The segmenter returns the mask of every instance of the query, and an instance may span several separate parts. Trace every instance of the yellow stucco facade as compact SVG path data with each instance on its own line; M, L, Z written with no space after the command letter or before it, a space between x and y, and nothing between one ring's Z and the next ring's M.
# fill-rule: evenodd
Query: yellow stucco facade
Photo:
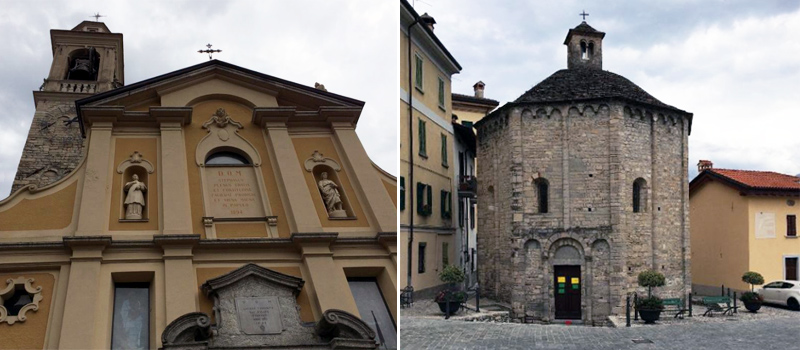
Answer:
M417 291L431 291L441 284L438 275L445 264L457 264L458 249L455 234L455 220L453 210L457 196L454 170L455 152L453 129L451 123L452 108L451 89L451 75L460 72L460 66L435 37L432 29L420 22L410 25L420 18L412 8L401 3L400 44L400 170L402 181L400 213L401 287L411 286Z
M305 281L297 299L302 322L318 322L326 310L339 309L361 317L349 283L351 279L374 281L396 325L397 235L396 179L373 164L354 131L364 102L246 70L220 61L211 61L186 69L76 101L86 140L84 157L75 170L57 182L41 188L23 187L0 203L0 290L6 287L6 277L32 279L34 287L42 287L38 310L27 311L27 319L10 324L0 319L0 349L71 349L110 348L116 286L127 284L145 285L149 292L149 348L160 348L162 330L175 319L190 312L205 312L213 317L212 303L198 287L206 281L252 263ZM326 171L341 193L343 217L337 217L319 188L321 171ZM130 185L135 174L145 187L140 218L129 214ZM216 156L239 159L239 163L212 164Z
M796 204L788 205L798 200L796 196L771 196L745 195L739 190L720 181L708 180L691 190L690 199L690 208L693 290L702 294L719 293L722 285L728 288L739 290L749 290L750 286L740 280L745 271L754 271L760 273L767 282L784 278L784 257L800 256L800 239L787 236L787 215L800 215L800 207ZM762 235L757 226L763 215L773 218L772 223L774 236Z

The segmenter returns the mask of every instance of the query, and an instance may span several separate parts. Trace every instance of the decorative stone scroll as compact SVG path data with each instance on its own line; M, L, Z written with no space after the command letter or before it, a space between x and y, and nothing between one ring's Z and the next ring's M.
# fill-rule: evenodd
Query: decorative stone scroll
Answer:
M0 323L5 322L11 325L17 322L24 322L27 318L26 313L30 311L37 311L39 308L39 302L43 299L42 292L42 287L40 286L34 288L32 284L35 280L32 278L19 277L15 279L11 278L6 280L7 286L0 291ZM24 293L29 294L30 302L25 305L18 311L17 315L9 315L9 311L3 305L5 301L13 297L15 294L20 292L19 289ZM18 288L19 285L23 288Z
M260 156L253 145L239 134L237 130L245 128L242 124L236 121L222 108L218 108L211 118L202 125L203 128L208 130L208 134L199 142L196 151L196 164L199 166L205 166L205 160L207 156L216 150L229 149L235 149L245 153L255 167L260 166L261 162Z
M206 281L201 287L204 294L214 301L214 324L209 323L209 318L205 313L194 312L181 316L166 327L162 336L163 349L199 350L212 349L274 349L279 348L300 349L376 349L375 332L365 323L357 317L344 311L334 309L325 311L321 320L315 324L304 323L300 318L297 298L304 284L302 279L284 274L253 264L248 264L226 274Z
M123 174L126 169L132 165L136 165L140 166L146 170L150 174L154 173L154 168L151 162L143 158L143 155L137 151L134 151L128 159L119 164L116 170L118 174Z

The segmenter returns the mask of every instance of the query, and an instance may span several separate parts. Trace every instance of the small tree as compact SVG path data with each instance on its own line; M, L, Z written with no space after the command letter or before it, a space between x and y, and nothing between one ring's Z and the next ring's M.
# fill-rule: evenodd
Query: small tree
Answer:
M762 275L760 273L752 271L748 271L743 274L742 279L743 282L750 284L751 288L751 292L755 291L753 285L760 285L764 283L764 279Z
M638 276L638 284L643 287L648 287L648 298L651 297L651 293L652 287L659 287L665 285L665 279L664 275L654 270L649 270L641 272Z
M461 283L465 280L465 275L461 269L454 265L446 265L440 273L439 276L440 280L451 285Z
M439 275L441 281L448 285L436 295L435 300L437 302L455 301L462 302L466 301L466 294L462 291L457 291L456 285L464 282L465 278L464 272L458 267L454 265L446 265L442 270Z

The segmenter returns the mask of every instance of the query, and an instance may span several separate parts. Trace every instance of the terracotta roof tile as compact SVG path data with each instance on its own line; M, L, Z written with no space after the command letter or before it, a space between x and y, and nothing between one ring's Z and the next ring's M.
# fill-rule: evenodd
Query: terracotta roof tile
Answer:
M749 187L763 189L799 190L800 190L800 177L782 174L774 172L764 171L736 170L730 169L719 169L715 168L706 170L725 177L729 179Z

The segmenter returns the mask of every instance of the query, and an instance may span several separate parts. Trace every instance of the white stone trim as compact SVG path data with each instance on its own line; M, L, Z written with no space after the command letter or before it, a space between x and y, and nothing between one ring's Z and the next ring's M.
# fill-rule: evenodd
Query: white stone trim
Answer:
M447 131L451 136L454 132L452 124L445 122L440 116L421 101L412 96L413 102L413 108L427 117L436 124ZM400 90L400 98L402 102L408 103L408 92L401 87Z

